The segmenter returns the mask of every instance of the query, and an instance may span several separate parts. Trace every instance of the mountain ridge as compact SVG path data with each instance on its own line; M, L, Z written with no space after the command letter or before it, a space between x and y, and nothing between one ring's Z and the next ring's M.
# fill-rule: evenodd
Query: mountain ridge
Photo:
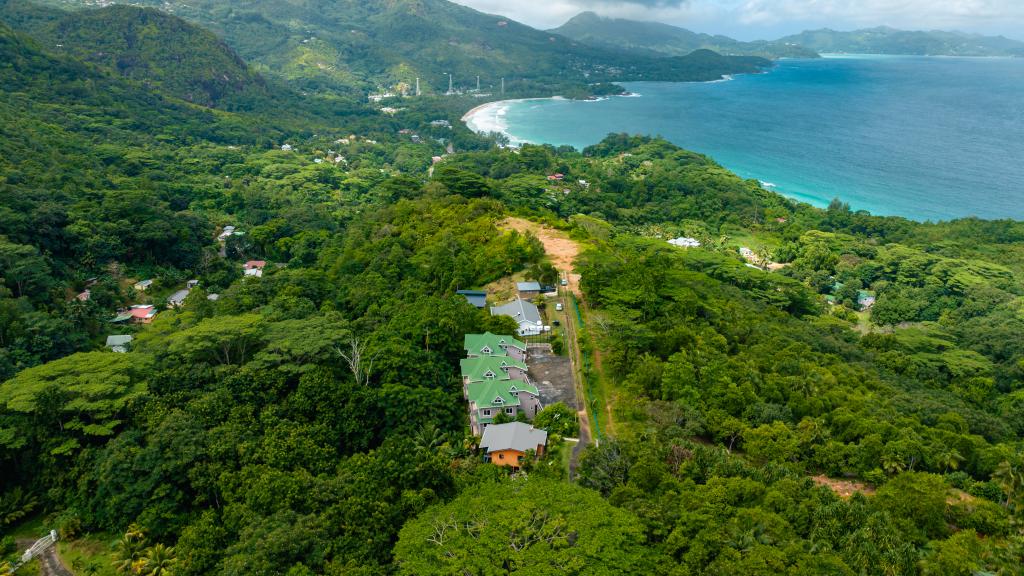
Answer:
M896 55L947 56L999 56L1024 57L1024 42L1000 36L992 36L954 31L936 30L902 30L886 26L879 26L848 31L840 31L827 28L806 31L782 38L778 41L798 43L821 52L889 54Z
M122 5L111 6L69 14L37 27L35 35L87 62L102 66L124 77L158 86L168 94L205 107L218 107L224 100L250 91L261 93L265 91L265 82L229 47L212 33L178 18L153 9Z
M674 56L682 55L698 49L709 49L727 55L756 56L775 59L783 57L812 58L818 57L818 53L803 47L782 42L764 41L743 42L723 35L714 35L695 32L678 26L662 23L603 17L592 11L586 11L578 14L560 26L548 31L597 46L612 47L636 51L646 54L658 54Z
M581 89L593 83L641 80L688 81L706 79L705 70L687 71L684 61L666 62L661 55L590 45L533 28L501 16L487 14L444 0L378 0L367 2L352 0L255 0L244 2L237 0L141 0L135 4L160 9L198 25L220 36L243 58L262 74L284 80L300 91L359 95L379 90L411 90L418 77L424 94L446 92L451 72L455 89L467 90L475 88L478 75L484 92L498 93L504 77L507 95L552 95ZM84 0L43 0L46 5L80 9L90 4ZM750 61L737 60L722 70L719 75L751 71Z

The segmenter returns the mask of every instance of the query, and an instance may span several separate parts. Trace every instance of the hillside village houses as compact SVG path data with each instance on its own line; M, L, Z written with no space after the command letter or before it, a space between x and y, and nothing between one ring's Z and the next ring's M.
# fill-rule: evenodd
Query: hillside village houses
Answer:
M133 340L133 335L109 335L106 340L106 347L112 351L118 353L126 353L130 344Z
M527 348L524 343L510 336L488 333L481 334L467 334L464 338L464 347L467 357L460 364L463 380L464 396L467 401L471 427L473 435L481 435L501 413L510 420L522 415L532 419L542 408L539 391L529 379L526 362Z
M189 280L186 284L185 288L175 292L167 298L167 302L168 308L177 308L183 305L185 300L188 296L193 288L199 285L199 280Z
M146 279L136 282L132 287L137 291L143 292L147 290L155 281L151 279Z
M135 323L150 324L158 312L154 305L147 305L141 304L139 305L134 305L127 309L121 310L116 317L109 321L112 323L118 323L128 321Z
M260 260L250 260L243 265L243 273L245 276L262 277L264 268L266 267L266 261Z
M685 248L691 248L700 247L701 245L700 241L694 238L688 237L681 237L668 240L668 243L678 247Z
M222 243L226 241L229 237L234 236L240 236L244 234L243 232L237 231L235 226L228 225L223 228L222 232L218 235L217 240Z

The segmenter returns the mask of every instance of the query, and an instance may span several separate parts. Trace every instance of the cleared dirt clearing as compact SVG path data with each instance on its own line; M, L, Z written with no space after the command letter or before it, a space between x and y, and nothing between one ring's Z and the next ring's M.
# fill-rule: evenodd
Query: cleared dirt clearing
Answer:
M506 230L513 230L523 233L530 232L540 240L553 266L560 272L568 273L569 288L579 296L579 275L574 273L574 263L580 252L579 244L575 241L570 239L566 233L546 226L520 218L511 217L504 220L498 224L499 228Z

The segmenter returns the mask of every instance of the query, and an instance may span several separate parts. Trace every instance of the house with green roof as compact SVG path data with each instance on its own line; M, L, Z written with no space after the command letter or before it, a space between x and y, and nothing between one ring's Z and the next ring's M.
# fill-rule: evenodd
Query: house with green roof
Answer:
M515 380L526 381L528 368L526 364L509 356L483 356L479 357L463 359L460 363L464 386L474 382L480 382L490 380Z
M483 334L466 334L464 338L464 348L468 358L495 356L507 356L519 361L525 361L527 357L527 347L525 343L511 336L505 335L496 335L488 331Z
M528 381L489 379L481 382L473 382L466 385L465 390L469 406L469 411L472 431L474 435L481 435L486 427L494 422L494 418L501 413L514 420L521 413L532 419L542 408L537 387Z

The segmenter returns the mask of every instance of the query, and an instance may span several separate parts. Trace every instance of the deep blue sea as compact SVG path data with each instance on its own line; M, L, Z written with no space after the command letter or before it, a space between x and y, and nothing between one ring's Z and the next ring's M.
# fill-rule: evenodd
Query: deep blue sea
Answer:
M537 100L501 102L475 114L468 123L476 129L504 131L517 141L587 146L614 132L660 135L685 148L704 153L746 178L756 178L783 194L821 206L838 197L856 209L923 220L937 220L968 216L1024 219L1024 59L846 56L811 60L784 60L766 74L738 76L731 80L713 83L632 83L624 85L639 97L616 97L598 101Z

